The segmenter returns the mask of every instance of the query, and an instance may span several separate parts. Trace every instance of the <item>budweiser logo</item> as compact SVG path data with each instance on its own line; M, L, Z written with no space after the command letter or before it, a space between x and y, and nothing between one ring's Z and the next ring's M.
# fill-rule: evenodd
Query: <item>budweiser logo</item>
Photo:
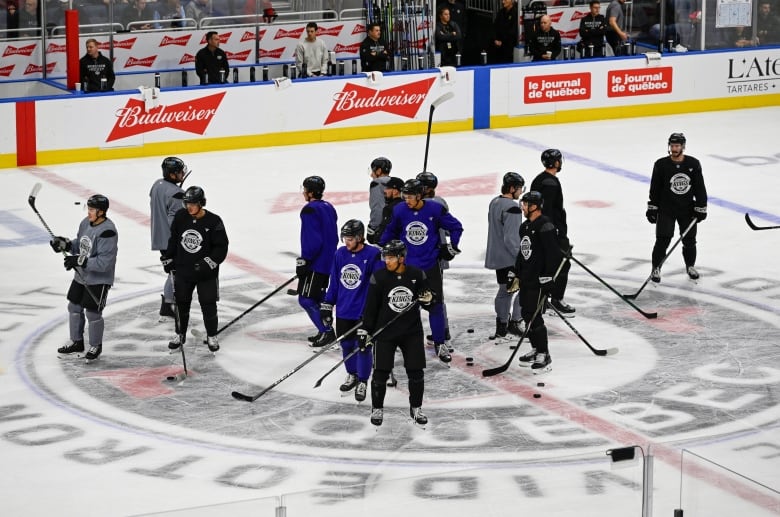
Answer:
M43 67L39 65L32 64L28 64L25 70L24 75L39 73L43 73ZM47 63L46 69L48 74L50 74L53 72L57 62Z
M138 59L130 56L125 64L125 67L138 66L147 67L151 67L154 63L157 57L157 55L147 57Z
M54 43L49 43L49 44L46 51L48 53L55 53L62 52L62 53L66 52L66 45L61 45Z
M319 27L317 31L317 36L333 36L338 37L344 26L345 25L340 25L328 28Z
M128 50L132 49L137 39L138 38L133 37L125 40L114 39L114 48L124 49ZM105 42L101 43L99 42L97 47L101 50L109 50L110 47L109 42Z
M325 125L372 113L381 111L409 118L414 118L425 100L435 79L430 78L381 91L351 83L346 84L341 92L334 95L334 105L325 121Z
M572 39L572 40L577 38L579 34L579 29L573 29L569 31L559 31L560 33L560 37L563 39Z
M561 12L554 13L549 15L553 23L559 23L562 17L563 13L563 11L559 11Z
M0 67L0 77L9 77L14 69L15 65L9 65L4 67Z
M288 31L283 29L278 29L276 35L275 33L274 39L291 38L295 39L299 39L302 35L304 31L304 26L296 29Z
M334 53L345 53L354 54L358 53L359 49L361 43L357 43L350 45L343 45L337 43L334 47Z
M144 101L136 99L129 99L125 107L116 111L117 120L106 142L112 141L165 128L175 129L201 135L205 132L216 112L226 92L220 93L168 106L161 105L146 113Z
M228 32L223 34L219 34L219 40L221 45L227 43L229 39L232 34L232 32ZM207 43L205 35L205 33L200 42L201 45L205 45Z
M255 40L255 31L245 31L241 38L240 37L240 42L251 40ZM268 29L261 29L256 37L258 41L262 40L266 33Z
M366 32L366 26L362 24L356 24L351 33L353 35Z
M31 56L35 49L38 44L32 44L27 46L21 47L16 47L9 45L6 47L2 55L2 57L17 55Z
M182 57L179 63L180 64L194 63L195 61L195 56L187 53L185 53Z
M192 35L188 34L176 38L170 37L166 35L162 39L158 47L162 47L170 45L183 46L187 45Z
M269 50L260 49L260 58L265 58L280 59L285 49L286 48L282 47L277 49Z
M236 53L226 52L227 57L229 61L246 61L253 49L248 49L242 52Z
M576 11L572 14L571 21L576 21L586 17L591 13L588 12Z

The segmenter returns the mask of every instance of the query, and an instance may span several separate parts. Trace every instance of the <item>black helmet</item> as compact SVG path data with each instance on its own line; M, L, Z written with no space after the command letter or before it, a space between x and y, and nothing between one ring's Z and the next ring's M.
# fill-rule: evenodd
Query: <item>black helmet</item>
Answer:
M522 196L521 201L526 203L529 205L535 205L539 208L543 208L543 198L541 193L537 191L529 191Z
M424 187L422 182L417 179L410 179L405 182L401 190L402 194L423 195L424 191Z
M556 167L556 162L560 162L557 166L558 170L560 170L563 164L563 158L561 152L557 149L546 149L541 155L541 162L545 168L552 168Z
M87 206L92 208L96 208L103 211L105 213L109 208L109 202L108 198L100 194L95 194L88 198L87 202Z
M183 203L190 203L197 204L202 207L206 206L206 202L205 193L201 187L197 186L190 186L185 192L183 198Z
M325 183L323 179L319 176L309 176L303 180L302 187L307 191L311 193L316 197L320 197L323 195L325 188Z
M686 144L686 138L683 133L672 133L669 137L668 141L668 145L675 144L680 144L684 147Z
M388 256L402 257L406 257L407 251L405 244L400 240L391 240L383 246L381 253L382 260L383 259Z
M431 172L422 172L417 175L416 178L418 180L427 188L434 189L438 186L438 180L436 176Z
M383 174L389 175L391 171L392 167L392 163L388 158L384 157L377 157L371 162L370 167L372 172L374 172L378 169L382 170Z
M524 187L525 183L524 179L519 173L515 172L507 172L503 177L503 187L515 187L517 188Z
M390 177L388 181L384 183L384 188L390 188L395 189L401 191L404 186L404 181L397 177Z
M364 225L360 220L354 219L349 219L342 227L340 233L340 237L356 237L362 240L365 234L365 229Z
M168 157L163 160L161 165L162 171L162 177L167 178L171 175L182 173L186 173L186 165L180 158L176 157Z

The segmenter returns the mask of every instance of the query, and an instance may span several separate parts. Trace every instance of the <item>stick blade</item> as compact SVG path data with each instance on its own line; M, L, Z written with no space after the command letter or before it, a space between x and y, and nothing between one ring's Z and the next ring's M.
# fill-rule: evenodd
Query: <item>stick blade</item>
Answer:
M433 101L431 105L432 108L435 108L454 97L454 92L450 91L449 91Z
M28 197L28 202L32 208L33 206L34 208L35 200L38 194L42 187L42 183L36 183L33 187L31 192L29 196Z
M489 369L483 370L481 375L484 377L491 377L497 375L506 371L509 367L509 363L508 363L501 366Z
M231 394L234 399L249 402L253 402L255 399L251 396L235 391L234 390Z

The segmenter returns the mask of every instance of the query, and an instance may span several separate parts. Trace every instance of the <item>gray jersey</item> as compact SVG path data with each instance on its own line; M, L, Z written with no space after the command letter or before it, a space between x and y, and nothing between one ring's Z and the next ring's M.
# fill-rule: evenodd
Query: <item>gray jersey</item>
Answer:
M385 205L384 188L385 184L389 181L390 177L389 175L372 179L369 190L369 200L370 216L368 226L375 229L379 227L382 221L382 213Z
M488 231L487 246L485 258L485 267L494 270L514 266L517 255L520 249L520 238L519 231L522 221L522 211L517 201L499 195L490 202L488 214Z
M329 52L323 40L318 38L311 42L305 39L299 42L294 52L295 62L298 71L302 74L302 66L305 62L307 69L307 75L318 74L328 74Z
M151 237L151 250L166 250L170 236L170 227L174 216L178 210L184 208L183 199L184 192L176 183L160 178L153 185L150 191Z
M98 225L92 227L88 218L84 218L80 224L77 237L71 241L71 253L75 255L86 256L88 260L84 268L76 268L74 272L74 278L76 282L89 285L104 284L113 285L118 248L118 235L115 225L110 219L106 219Z

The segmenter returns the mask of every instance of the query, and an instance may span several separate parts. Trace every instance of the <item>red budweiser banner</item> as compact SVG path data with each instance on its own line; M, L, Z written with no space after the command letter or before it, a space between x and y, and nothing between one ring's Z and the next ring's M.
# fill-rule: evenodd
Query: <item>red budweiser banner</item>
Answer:
M431 78L383 90L379 90L351 83L347 83L341 92L334 95L334 104L324 123L325 125L372 113L382 111L408 118L414 118L427 97L436 78Z

